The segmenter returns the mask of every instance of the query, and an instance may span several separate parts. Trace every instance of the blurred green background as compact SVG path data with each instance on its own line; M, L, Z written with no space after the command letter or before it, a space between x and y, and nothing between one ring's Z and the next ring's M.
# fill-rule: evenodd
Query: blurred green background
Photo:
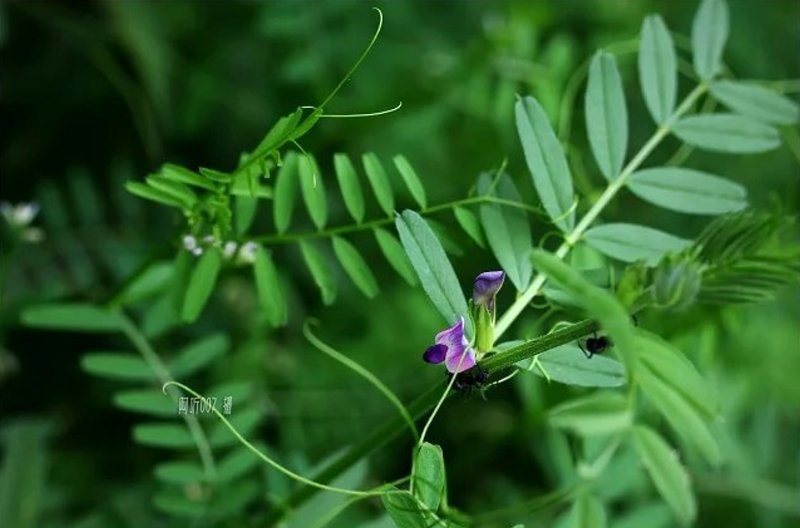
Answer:
M31 1L0 2L0 199L12 202L37 201L43 208L36 222L47 234L41 243L13 246L3 238L0 325L0 407L5 455L0 486L0 514L15 509L14 496L28 496L23 526L188 526L152 510L153 467L165 454L132 442L129 429L139 418L110 405L116 385L90 378L78 367L81 353L121 346L113 338L30 331L17 326L19 309L35 302L60 299L106 300L130 275L150 261L174 256L183 224L177 215L128 195L121 186L126 179L139 179L165 162L230 170L276 120L300 105L320 103L358 56L376 25L373 3L383 10L386 24L374 50L326 111L337 113L369 112L404 104L398 112L368 119L323 120L301 143L320 160L323 178L332 178L332 153L374 151L386 160L401 152L414 164L435 203L464 197L480 172L498 167L507 157L509 170L528 201L536 201L513 124L515 94L534 94L548 111L569 148L578 191L590 198L603 189L583 132L582 85L569 86L570 77L598 48L621 42L619 59L627 93L633 150L654 129L640 96L634 49L643 16L660 11L684 53L695 1L388 1L172 2L101 1L82 4ZM197 387L230 380L250 380L258 388L254 403L266 416L256 434L281 459L303 473L395 413L373 389L312 348L299 333L306 316L319 318L321 337L377 374L407 402L443 374L418 360L442 323L420 289L411 290L389 270L369 236L352 239L375 268L383 293L367 302L337 269L341 292L335 306L324 308L295 246L276 247L276 261L291 290L289 327L274 332L263 324L249 280L228 273L199 324L156 338L156 349L167 355L194 337L222 330L234 343L228 355L192 382ZM729 461L719 474L690 459L700 500L699 526L788 527L800 524L800 290L793 288L771 304L715 310L696 308L683 315L645 314L642 325L678 342L718 389L725 407L717 430ZM430 434L444 448L452 503L470 513L486 512L556 488L571 445L546 427L543 411L576 390L544 384L539 378L520 376L482 399L474 397L448 403ZM800 2L731 0L731 36L724 59L736 77L779 80L800 78ZM687 165L729 177L747 186L754 207L796 213L800 204L800 142L796 128L783 131L787 145L772 153L743 157L690 153ZM707 220L653 209L628 193L617 199L606 217L647 223L690 238ZM655 496L633 461L609 479L606 493L616 522ZM406 437L369 458L352 486L397 478L407 473L412 439ZM450 256L466 288L475 273L496 266L490 253L474 249L448 216L440 219L461 251ZM288 485L268 474L257 498L237 517L219 523L240 527L272 506ZM334 526L384 525L376 501L349 510ZM333 185L328 188L333 226L350 222ZM538 527L562 513L556 509L512 519ZM656 507L644 526L671 526L669 514ZM258 216L253 233L272 231L269 207ZM519 336L545 331L533 317L519 325ZM679 145L669 140L653 157L668 159ZM309 511L299 513L291 526L310 526ZM293 230L307 230L311 223L300 213ZM413 206L397 185L401 208ZM563 98L578 87L574 108ZM147 324L147 307L135 315ZM538 224L537 239L548 231Z

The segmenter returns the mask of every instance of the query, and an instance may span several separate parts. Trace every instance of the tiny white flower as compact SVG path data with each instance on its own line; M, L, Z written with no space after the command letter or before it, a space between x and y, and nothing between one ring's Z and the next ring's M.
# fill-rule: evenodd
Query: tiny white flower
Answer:
M212 235L205 235L207 236L203 237L203 240L206 244L211 245L215 244L216 240L214 236Z
M249 263L253 263L255 260L255 255L258 245L254 242L250 241L242 245L239 254L239 258L241 262Z
M200 247L196 247L191 250L191 251L195 256L199 256L203 254L203 249Z
M228 259L232 258L235 254L238 246L235 241L227 241L224 246L223 251L224 257Z
M194 251L197 247L197 241L195 237L191 235L185 235L182 240L184 248L189 251Z
M24 203L13 205L7 202L2 202L0 205L0 213L11 226L18 227L25 227L31 223L40 210L40 206L36 202Z

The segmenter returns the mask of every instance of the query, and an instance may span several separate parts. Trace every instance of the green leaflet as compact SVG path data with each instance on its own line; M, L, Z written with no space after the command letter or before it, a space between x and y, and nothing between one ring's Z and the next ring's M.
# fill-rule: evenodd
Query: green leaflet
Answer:
M207 179L192 171L183 167L170 163L168 163L163 165L160 172L163 177L173 181L202 188L211 191L216 191L216 186Z
M327 205L324 185L317 165L313 158L309 155L304 154L298 157L298 169L303 197L308 213L316 227L320 230L324 229L327 219Z
M139 197L165 205L182 209L186 208L186 205L182 200L175 196L154 188L142 182L129 181L124 184L127 191Z
M362 190L354 167L349 157L345 154L338 153L334 155L334 166L338 182L346 208L354 220L360 224L363 220L365 212L364 200Z
M337 258L344 269L353 282L357 287L366 297L371 298L375 297L379 291L377 281L370 268L358 251L352 244L345 239L340 237L333 237L332 242L333 248Z
M83 370L89 373L100 377L118 380L133 381L144 381L151 382L155 380L155 375L146 363L138 356L132 354L120 352L99 352L86 354L81 357L80 365Z
M183 379L193 375L216 359L224 355L229 347L229 339L223 334L216 333L208 335L191 343L180 351L169 363L169 371L175 379Z
M74 303L56 303L34 306L26 309L22 312L21 319L24 324L31 327L65 331L98 332L117 332L120 328L120 320L116 313L102 308L86 304Z
M724 0L703 0L693 20L691 40L694 69L702 80L709 80L721 71L723 51L729 34L729 16L727 6Z
M626 380L625 368L621 363L613 359L598 355L588 359L576 344L567 344L546 351L537 356L537 361L545 372L534 366L531 371L550 380L570 385L590 387L614 387L624 385Z
M234 427L242 436L247 437L251 435L262 420L263 415L261 410L257 408L240 409L231 414L229 420ZM239 445L239 441L221 421L217 421L210 427L209 438L210 445L215 448L225 448L236 445ZM216 404L218 409L221 402L217 401Z
M171 196L183 204L185 209L191 209L198 201L196 194L187 186L179 182L174 181L158 175L151 175L146 178L146 183L153 188L163 193Z
M679 435L696 448L711 465L718 465L723 461L718 445L698 411L677 391L671 386L660 379L647 368L641 368L639 379L641 388L648 400L669 423L675 431Z
M598 392L589 396L569 400L554 407L548 413L549 422L554 427L573 431L583 436L602 436L615 433L630 428L633 422L633 414L625 398L619 394L608 392Z
M272 326L277 327L285 325L288 320L288 309L279 274L267 251L260 245L256 251L253 270L256 288L260 304L266 315L267 319Z
M163 482L170 484L184 485L196 483L204 481L205 477L203 469L199 464L188 462L166 462L157 465L154 470L155 476ZM173 415L175 411L173 407L172 411ZM161 395L162 400L165 398Z
M234 222L235 232L239 235L244 235L249 229L254 221L257 210L258 203L258 199L250 196L235 196L234 201Z
M24 528L33 528L47 524L44 520L45 512L53 507L49 505L50 493L46 486L50 451L47 439L56 423L42 419L24 418L17 418L10 421L6 415L3 430L3 441L4 453L0 474L0 523L3 527Z
M206 250L200 258L192 273L186 290L181 313L181 319L187 323L194 322L201 313L214 289L222 263L222 255L218 248L213 247Z
M468 335L471 335L471 322L467 315L468 311L466 302L457 277L437 237L422 217L415 212L407 210L396 218L396 225L403 248L418 276L423 288L436 308L444 317L449 324L454 324L460 317L464 317Z
M515 287L519 291L525 290L530 282L532 273L532 265L530 259L530 251L532 246L530 226L527 213L521 209L490 203L480 205L480 214L482 226L493 253ZM506 174L502 174L495 188L495 195L501 198L518 202L522 200L510 177ZM485 194L488 190L492 180L488 174L482 174L478 182L478 193Z
M138 443L152 447L176 449L174 448L188 448L194 446L194 440L186 427L182 425L167 423L146 423L133 426L133 438Z
M574 211L570 211L574 201L572 180L563 149L555 134L543 109L533 97L526 97L517 101L515 109L517 131L522 144L525 157L536 190L545 209L555 224L564 231L570 231L574 225Z
M624 164L628 139L628 125L624 91L614 55L600 51L595 54L590 66L588 82L585 98L585 106L587 129L591 149L599 168L607 180L612 181L618 177Z
M320 290L323 303L328 306L334 302L337 293L336 284L330 272L330 268L326 260L317 248L311 242L301 241L300 246L305 263L315 283Z
M250 162L250 160L262 157L266 155L271 151L281 146L296 129L301 119L303 110L299 108L290 114L282 117L281 117L267 133L259 144L248 157L246 164Z
M438 445L425 442L415 450L415 457L412 477L416 496L429 511L436 512L439 508L444 496L446 484L445 468L442 450Z
M390 216L394 214L394 198L390 181L383 167L378 158L375 154L370 152L362 156L362 160L368 179L380 206L385 213Z
M673 42L668 29L659 15L650 15L644 19L641 31L638 59L639 78L646 105L655 122L659 124L664 124L674 111L677 89L677 62Z
M684 117L674 124L673 129L674 134L684 141L699 148L712 151L735 153L759 153L777 148L780 144L778 131L774 128L744 116L733 114L717 113Z
M484 248L486 247L486 242L485 237L477 216L468 208L459 206L453 209L454 216L461 227L464 231L479 247Z
M620 223L608 223L589 229L584 235L584 239L590 246L612 258L626 262L644 261L648 265L655 265L665 254L678 252L688 247L692 242L655 229L640 225Z
M250 451L244 447L238 447L233 450L220 459L217 468L217 482L222 483L231 482L241 477L260 465L263 462ZM254 442L258 449L264 451L266 446L260 442Z
M642 170L633 174L628 181L629 189L639 197L659 206L680 212L694 214L719 214L738 211L747 207L747 191L743 186L720 177L700 171L675 167L663 167Z
M636 426L633 431L634 443L641 459L650 477L659 493L670 506L681 523L685 525L691 524L696 516L697 510L695 500L686 470L680 463L675 452L655 431L643 426Z
M173 276L174 271L173 262L167 261L158 261L153 263L137 274L134 277L115 298L115 302L124 305L137 303L157 295L167 288Z
M800 118L800 106L790 99L772 90L756 85L743 82L727 80L720 80L712 83L710 88L712 96L734 112L768 124L781 125L791 125L798 122Z
M400 242L393 235L383 228L375 228L374 232L376 240L381 250L389 263L392 267L408 284L413 286L417 284L416 275Z
M298 177L298 155L294 152L289 152L284 158L276 179L274 194L273 214L276 231L280 234L286 233L290 225L294 207L298 185L297 181Z
M412 166L403 155L398 155L393 158L394 164L401 175L410 193L421 209L427 209L427 200L426 193L421 181Z
M414 497L409 492L401 492L396 488L392 486L387 486L385 490L391 492L381 496L382 502L390 517L395 524L397 528L430 528L429 524L420 505Z
M154 389L138 389L119 392L114 394L113 401L116 406L130 411L137 412L153 416L166 418L176 416L177 409L175 402L165 396L160 390Z
M576 499L570 512L568 526L570 528L605 528L607 524L606 514L602 503L595 497L586 493L580 493Z

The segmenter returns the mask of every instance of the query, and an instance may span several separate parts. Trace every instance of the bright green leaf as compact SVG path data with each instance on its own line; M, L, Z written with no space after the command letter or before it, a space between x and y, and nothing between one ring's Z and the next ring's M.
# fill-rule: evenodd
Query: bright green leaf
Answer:
M469 209L465 207L455 207L453 210L455 218L461 227L465 232L479 247L484 248L486 247L486 242L482 228L476 215Z
M173 417L177 415L177 406L173 400L157 389L139 389L115 393L113 401L116 406L130 411L143 413L157 417Z
M377 156L373 153L367 153L362 156L363 165L372 188L383 211L390 216L394 214L394 198L390 181L384 169Z
M695 214L720 214L742 210L747 207L747 191L743 186L720 177L700 171L675 167L662 167L642 170L633 174L628 181L628 185L632 192L641 198L661 207L681 212Z
M181 319L187 323L194 322L203 310L214 289L222 263L222 255L219 249L213 247L206 250L200 258L192 273L187 287L181 312Z
M163 482L170 484L185 485L192 484L204 481L204 474L203 469L199 464L191 462L166 462L157 465L154 470L155 476Z
M379 291L377 281L370 268L358 251L352 244L345 239L340 237L333 237L332 241L334 251L340 263L353 282L364 295L369 298L375 297Z
M708 80L715 76L722 69L722 55L729 33L729 17L727 5L724 0L703 0L694 18L692 27L691 40L694 69L702 80Z
M310 155L303 154L298 157L298 169L304 201L310 217L315 225L320 230L324 228L327 220L327 205L324 185L317 164Z
M164 194L172 196L182 204L184 209L191 209L197 202L197 196L189 187L179 182L174 181L158 175L151 175L146 178L147 184Z
M170 180L202 188L207 190L214 191L216 190L216 186L207 179L192 171L183 167L168 163L162 166L161 171L162 176Z
M692 242L656 229L640 225L620 223L608 223L589 229L584 235L584 240L593 248L610 257L626 262L633 262L642 260L649 265L655 265L665 254L678 252L688 247Z
M163 291L169 284L173 276L174 271L173 262L169 261L159 261L151 264L136 275L123 289L115 298L115 302L124 305L134 304L157 295Z
M464 317L469 328L470 322L467 313L467 304L457 277L437 237L422 217L415 212L407 210L396 218L396 224L400 237L401 242L410 261L416 272L425 291L438 311L443 315L449 324L454 324L460 317Z
M285 325L288 319L288 311L286 299L284 295L279 274L267 251L260 245L256 251L253 270L258 297L262 308L266 312L267 319L272 326L277 327Z
M574 211L571 211L574 201L572 181L564 152L551 126L544 110L533 97L525 97L517 102L515 108L517 130L534 185L545 209L555 224L564 231L570 231L574 225Z
M387 491L394 492L382 495L381 500L389 515L397 528L430 528L422 509L416 499L407 492L401 492L392 486L387 486Z
M413 286L417 284L416 275L400 242L390 233L382 228L375 228L374 233L379 246L382 252L391 266L408 284Z
M777 148L780 144L778 131L773 127L743 116L732 114L717 113L684 117L674 124L673 131L680 139L692 145L705 150L734 153L758 153L767 151Z
M129 192L140 197L160 204L182 209L186 206L182 201L171 194L166 193L141 182L131 181L125 182L125 189Z
M365 212L365 208L363 195L356 171L349 157L346 154L338 153L334 155L334 166L338 182L346 208L355 221L360 224L363 220Z
M284 158L276 179L274 194L274 206L273 213L276 230L279 234L285 233L288 229L290 225L295 203L298 185L298 155L294 152L289 152Z
M655 431L643 426L636 426L633 431L633 436L636 448L649 475L659 493L670 506L682 524L688 525L696 518L697 509L687 472L678 459L676 453Z
M141 444L153 447L168 448L189 448L195 445L192 437L185 425L174 423L145 423L133 426L133 437L135 441Z
M430 512L436 512L443 499L446 483L445 468L442 450L438 445L425 442L416 449L412 480L413 478L415 492L418 498Z
M173 377L177 379L183 379L192 375L205 367L213 361L225 354L229 346L229 340L224 334L216 333L207 336L197 340L182 349L173 360L169 362L169 369Z
M403 155L398 155L393 158L394 164L401 175L409 191L414 199L422 209L427 208L427 201L425 189L421 181L412 166Z
M522 291L526 289L530 281L532 273L532 265L530 259L530 251L532 246L530 226L527 214L524 210L499 204L488 203L480 205L480 213L483 229L493 253L507 275L518 291ZM502 173L493 193L500 198L517 202L522 200L510 177ZM478 183L478 192L484 195L489 189L491 180L488 174L483 174Z
M35 306L25 309L21 315L22 323L28 326L46 329L68 331L95 332L117 332L120 328L121 322L117 314L109 310L88 304L72 303L62 303L60 304L47 304Z
M236 196L234 200L234 220L235 230L238 235L244 235L249 229L254 221L257 210L258 203L258 199L250 196Z
M567 344L549 350L538 355L537 360L544 372L535 366L531 370L535 373L554 381L570 385L592 387L614 387L624 385L626 380L626 374L624 366L619 362L611 358L595 355L589 358L574 344Z
M596 497L585 493L580 493L575 501L569 515L569 528L605 528L607 523L606 514L602 504Z
M736 113L743 115L768 124L781 125L791 125L798 122L800 118L800 106L787 97L772 90L756 85L737 81L721 80L711 83L711 94L719 101Z
M597 436L615 433L629 428L633 422L633 415L625 398L619 394L608 392L598 392L589 396L566 401L552 408L549 413L549 422L554 427L573 431L583 436Z
M628 125L624 91L614 55L600 51L594 57L590 65L587 89L585 99L586 124L591 149L599 168L607 180L612 181L618 177L624 164L628 139Z
M330 267L327 260L311 242L301 241L300 246L305 263L315 283L320 290L324 305L329 305L334 302L337 293L335 280L331 274Z
M81 357L80 365L83 370L91 374L101 377L119 380L134 381L146 381L150 382L155 380L155 375L148 365L138 356L125 353L102 352L98 353L89 353Z
M257 408L248 408L235 411L228 418L230 422L239 433L245 437L249 437L261 422L263 417L261 410ZM215 448L219 448L228 447L239 444L239 441L231 432L223 422L217 421L211 428L208 436L210 445ZM222 403L218 398L215 407L221 411L220 407Z
M664 124L674 111L677 89L677 62L673 42L668 29L659 15L650 15L645 18L642 26L638 59L639 76L643 94L648 110L658 124Z

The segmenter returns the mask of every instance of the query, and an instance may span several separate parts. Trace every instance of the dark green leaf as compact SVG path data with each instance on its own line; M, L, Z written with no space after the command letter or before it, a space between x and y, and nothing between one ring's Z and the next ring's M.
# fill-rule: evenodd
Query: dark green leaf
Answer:
M120 304L134 304L157 295L163 291L169 284L173 276L174 271L173 262L169 261L159 261L153 263L136 275L134 279L128 283L122 291L116 296L115 301Z
M384 169L377 156L373 153L367 153L362 156L363 165L372 188L383 211L390 216L394 214L394 198L390 182Z
M549 350L538 355L538 362L547 374L534 366L531 370L535 373L557 382L571 385L591 387L614 387L624 385L626 380L625 368L620 362L603 356L595 355L588 359L576 344L567 344Z
M177 415L177 407L174 401L159 390L155 389L142 389L138 390L132 390L115 393L113 399L114 404L123 409L150 415L157 417L172 417Z
M0 479L0 526L7 528L33 528L50 523L44 519L46 510L52 510L52 489L47 487L48 463L48 451L47 438L51 423L30 419L19 419L9 420L7 414L4 418L3 436L4 454Z
M401 242L410 261L416 272L425 291L438 311L443 315L449 324L453 324L461 317L465 317L469 327L469 321L466 301L457 277L438 239L426 222L420 215L412 211L406 210L396 218L396 224L400 237Z
M599 168L607 180L612 181L618 177L624 164L627 149L628 133L627 113L622 83L614 56L599 50L590 65L585 105L587 130L591 148Z
M336 297L336 284L330 271L330 267L325 258L312 243L305 241L301 241L300 246L306 265L315 283L320 290L322 298L324 304L329 305L333 303Z
M208 168L200 167L199 171L201 175L213 181L224 183L230 183L233 178L233 174L228 173Z
M187 323L194 322L201 313L212 293L216 284L218 274L222 264L222 253L216 248L212 247L206 250L199 260L192 273L187 287L181 312L181 319Z
M627 262L644 261L649 265L655 265L665 254L678 252L688 247L692 242L658 230L640 225L620 223L609 223L592 228L584 234L584 239L590 246L612 258Z
M141 444L153 447L168 448L187 448L195 446L194 441L188 430L183 424L163 423L146 423L133 426L133 437L135 441Z
M276 179L274 195L274 207L273 212L276 231L280 234L286 233L290 225L296 199L298 184L298 155L294 152L289 152L285 157Z
M498 204L488 203L480 205L480 212L483 229L493 253L515 287L519 291L525 290L530 282L532 271L530 252L532 246L530 226L527 214L524 210ZM495 195L504 199L518 202L522 200L511 179L508 175L502 174L495 188ZM488 174L483 174L479 180L478 185L478 191L482 194L488 192L491 181Z
M711 92L714 97L733 111L740 114L768 124L781 125L792 125L800 119L800 106L790 99L772 90L756 85L742 82L726 80L712 82Z
M381 496L383 504L392 520L398 528L430 528L421 507L414 497L409 492L401 492L392 486L387 486L387 491L393 492Z
M225 354L229 346L229 339L223 334L218 333L210 335L198 340L183 348L169 364L169 369L173 377L177 379L183 379L192 375L205 367L213 361Z
M300 155L298 159L298 169L304 201L310 216L313 222L319 230L324 229L327 219L327 205L324 185L316 163L309 155Z
M140 357L125 353L102 352L98 353L90 353L82 356L80 364L82 369L91 374L101 377L120 380L133 381L146 381L151 382L155 380L155 375L148 365Z
M574 224L573 198L573 186L564 151L555 134L543 109L533 97L525 97L517 102L515 109L517 130L534 184L545 209L555 224L565 231L571 230Z
M602 436L628 429L633 424L633 415L625 398L619 394L607 392L599 392L589 396L571 400L560 404L550 410L549 415L549 422L554 427L573 431L583 436Z
M729 32L729 18L727 6L724 0L703 0L693 20L691 39L694 68L702 81L710 79L720 72L722 65L722 56Z
M116 313L102 308L86 304L75 303L71 304L47 304L35 306L25 309L21 315L22 323L28 326L47 329L69 331L96 332L115 332L120 329L121 321Z
M443 499L446 484L445 469L442 450L438 445L423 442L416 450L412 476L416 495L429 511L436 512Z
M747 207L747 192L743 186L720 177L700 171L675 167L662 167L642 170L633 174L627 184L634 194L656 205L680 212L696 214L719 214L741 210Z
M155 467L154 473L157 478L163 482L170 484L185 485L201 482L205 479L203 469L199 464L191 462L166 462L160 464Z
M413 286L417 284L416 275L400 242L390 233L384 229L380 228L375 228L374 233L379 246L387 260L392 267L408 284Z
M459 224L466 233L479 247L484 248L486 247L486 242L482 228L476 215L469 209L465 207L455 207L453 210L455 218Z
M696 516L697 510L694 496L691 489L691 485L686 471L679 461L675 452L655 431L643 426L636 426L633 431L636 448L646 469L656 488L664 499L671 507L682 524L686 525L690 524Z
M658 124L664 124L671 115L674 109L677 90L677 63L672 39L668 29L659 15L651 15L645 18L642 26L638 59L639 76L645 101L650 113Z
M712 151L736 153L756 153L768 151L777 148L780 144L778 131L770 126L740 115L720 113L690 116L680 119L673 127L673 132L682 140L699 148Z
M412 166L403 155L398 155L393 158L395 166L400 173L409 191L414 199L422 209L427 208L427 202L426 193L421 181Z
M260 245L256 251L253 269L257 293L261 306L264 310L270 325L277 327L285 325L288 319L288 309L279 274L267 251Z
M233 481L240 478L264 462L253 453L244 447L239 447L230 452L219 461L217 468L217 482L221 484ZM257 448L263 451L263 444L258 442L254 442Z
M353 282L364 295L369 298L373 298L378 294L379 290L377 282L370 268L358 251L352 244L345 239L340 237L333 237L332 242L334 251L340 263Z
M344 202L349 213L357 223L362 223L365 212L364 200L362 190L354 167L349 157L345 154L338 153L334 155L334 165L337 178Z

